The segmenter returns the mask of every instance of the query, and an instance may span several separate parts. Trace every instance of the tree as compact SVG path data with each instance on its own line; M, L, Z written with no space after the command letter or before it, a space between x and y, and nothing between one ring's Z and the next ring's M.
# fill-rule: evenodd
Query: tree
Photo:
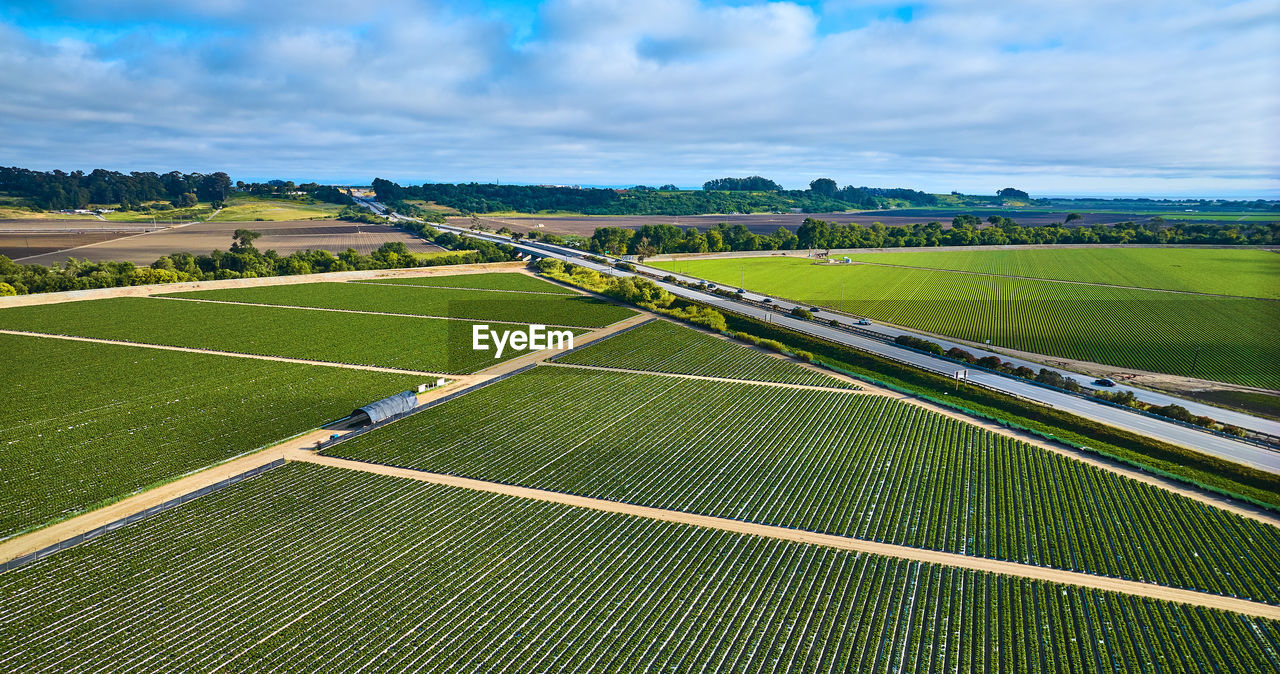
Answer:
M261 232L241 228L235 230L233 234L234 242L230 248L230 252L235 253L251 252L256 253L257 251L252 243L261 236Z
M1081 213L1071 212L1065 217L1064 224L1073 222L1074 221L1083 219Z
M997 196L1006 199L1012 199L1029 200L1030 198L1027 192L1010 187L997 190Z
M816 194L827 197L833 197L836 193L838 189L837 183L833 180L829 178L818 178L809 183L810 190Z
M181 208L188 208L195 207L198 203L197 195L191 192L186 192L181 194L171 202L174 207Z
M0 282L0 296L16 296L17 292L13 286L9 284L4 282Z

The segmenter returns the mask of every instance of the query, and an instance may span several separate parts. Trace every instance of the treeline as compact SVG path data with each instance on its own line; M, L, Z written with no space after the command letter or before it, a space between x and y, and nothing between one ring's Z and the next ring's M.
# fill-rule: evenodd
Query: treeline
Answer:
M434 243L452 251L445 253L416 254L409 251L403 242L387 242L367 256L350 248L336 255L326 250L299 251L283 257L273 250L259 251L253 243L261 233L246 229L238 229L228 250L216 250L207 255L178 252L163 256L147 267L140 267L131 262L93 262L72 258L62 265L20 265L0 254L0 296L180 282L293 275L345 271L384 269L509 261L517 258L517 251L509 245L462 238L452 233L428 232Z
M291 181L275 180L259 183L231 182L229 175L221 171L207 174L172 171L167 173L141 172L123 173L99 168L91 172L75 171L68 173L58 170L44 172L14 167L0 167L0 192L26 201L30 206L40 210L59 210L82 209L92 204L117 206L121 210L147 210L147 204L165 201L172 208L190 208L200 202L211 202L216 208L235 193L286 198L308 196L320 201L340 204L351 203L351 198L337 188L312 182L296 185Z
M744 178L735 178L731 177L709 180L703 184L703 190L708 191L783 191L782 186L772 180L757 175Z
M991 216L985 226L976 216L962 215L955 218L950 229L938 222L901 226L842 224L807 218L795 232L780 226L773 234L755 234L742 224L720 224L706 231L669 225L648 225L635 229L612 227L597 228L590 239L590 250L598 254L651 256L659 254L770 250L1006 245L1015 244L1162 244L1271 245L1280 243L1280 223L1197 224L1152 222L1074 227L1051 225L1023 227L1007 217Z
M413 200L429 201L464 213L525 212L568 212L595 215L694 215L720 213L786 212L795 209L805 212L832 212L856 209L876 209L900 202L921 206L937 204L937 196L913 190L855 187L835 188L835 182L827 179L807 190L786 190L776 189L747 191L740 187L724 190L666 191L640 186L630 189L612 189L490 184L426 184L418 186L404 186L379 178L372 185L380 202L393 204ZM721 179L710 184L752 179ZM766 183L778 187L773 181L761 178Z
M337 187L312 182L296 184L292 181L280 180L247 183L242 181L235 181L235 192L263 197L291 198L301 196L308 196L322 202L338 204L353 204L351 197Z
M0 192L27 200L36 208L47 210L81 209L90 204L120 204L123 209L135 208L150 201L169 201L176 207L194 205L195 200L217 202L225 200L232 193L232 184L227 173L217 172L209 174L172 172L161 174L150 172L123 173L99 168L87 174L82 171L68 173L58 170L44 172L14 167L0 167Z

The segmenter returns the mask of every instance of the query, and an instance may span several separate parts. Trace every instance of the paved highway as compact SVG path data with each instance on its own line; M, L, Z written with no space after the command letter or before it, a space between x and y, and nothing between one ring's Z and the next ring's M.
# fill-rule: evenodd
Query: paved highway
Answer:
M975 369L968 369L968 380L987 387L1028 399L1102 423L1274 473L1280 473L1280 451L1142 414L1125 408L1113 406L1068 393L1042 387L1017 378ZM821 323L791 317L785 313L794 303L771 298L774 305L780 305L782 310L763 308L752 303L731 300L709 293L659 281L659 285L675 295L717 307L724 310L779 324L790 329L899 361L933 372L950 376L963 367L948 360L917 352L867 336L863 336ZM552 257L584 266L615 276L629 276L634 274L582 259L583 253L571 248L531 242L513 243L509 238L447 226L435 226L465 235L513 245L523 252L541 257ZM1242 414L1250 427L1276 428L1269 422ZM744 292L745 299L763 302L766 296ZM877 328L881 334L893 334L890 327L874 326L855 326ZM827 313L845 324L854 324L856 320ZM667 271L641 267L643 271L667 276ZM680 275L674 275L695 282L701 279ZM1186 400L1172 399L1190 409ZM973 353L973 347L961 346ZM1224 418L1219 412L1214 418ZM1041 365L1028 363L1038 369Z

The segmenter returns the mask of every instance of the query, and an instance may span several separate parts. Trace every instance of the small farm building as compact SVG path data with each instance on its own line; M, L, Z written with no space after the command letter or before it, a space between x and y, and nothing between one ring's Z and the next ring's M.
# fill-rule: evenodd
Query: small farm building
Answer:
M365 425L378 423L396 415L413 410L417 405L417 398L415 393L411 391L405 391L366 405L353 411L351 415L351 421L353 425Z

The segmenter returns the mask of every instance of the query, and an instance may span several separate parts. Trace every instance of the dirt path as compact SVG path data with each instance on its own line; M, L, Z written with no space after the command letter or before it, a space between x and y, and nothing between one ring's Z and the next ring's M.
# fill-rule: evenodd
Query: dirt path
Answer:
M719 382L756 385L770 387L811 390L826 391L841 393L869 393L865 390L792 383L764 381L712 376L638 370L611 367L553 362L549 362L549 366L634 374L638 374Z
M542 295L548 295L556 297L572 297L564 293L558 293L542 291L516 290L512 290L481 288L475 288L432 285L432 286L412 284L402 284L386 283L374 281L354 281L363 285L370 285L391 286L403 288L434 289L462 290L480 292L488 292Z
M472 323L480 321L488 323L519 325L529 325L533 323L500 320L496 319L463 318L457 317L359 310L301 306L204 299L197 298L158 296L150 296L151 299L248 306L345 313L388 316L422 319L463 321ZM572 329L592 329L588 326L575 326L552 324L539 324L549 327Z
M1017 563L895 545L794 529L649 507L524 487L317 455L304 451L285 452L290 460L411 479L433 484L462 488L651 519L856 552L891 557L1090 588L1229 611L1280 621L1280 606L1139 582Z
M158 293L169 293L230 288L256 287L385 278L432 277L479 273L524 273L526 262L499 262L491 263L396 269L335 272L316 274L247 278L117 287L0 297L0 308L37 305L131 296L148 296Z
M456 379L459 375L408 370L383 367L301 359L255 354L250 354L194 348L133 342L128 341L104 339L0 329L0 334L7 334L85 342L194 353L312 365L398 374L408 374L432 377L441 377Z

